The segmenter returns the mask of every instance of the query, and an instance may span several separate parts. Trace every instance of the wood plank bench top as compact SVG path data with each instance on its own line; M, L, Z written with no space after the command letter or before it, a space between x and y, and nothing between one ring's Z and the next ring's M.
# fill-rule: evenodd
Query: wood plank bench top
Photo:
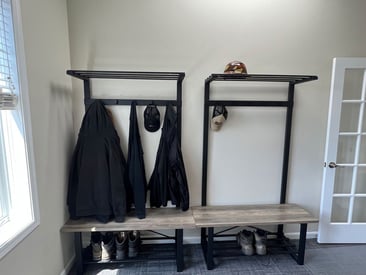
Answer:
M106 231L117 231L140 230L174 229L194 228L195 225L191 208L184 212L177 208L148 208L146 211L146 219L137 219L132 213L127 216L124 222L120 223L113 221L106 223L101 223L92 218L84 218L76 220L69 220L61 229L62 232L83 232Z
M318 219L313 216L309 212L295 204L269 204L267 205L243 205L221 206L198 206L192 208L194 220L197 227L207 227L230 226L268 225L272 224L311 223L318 222Z

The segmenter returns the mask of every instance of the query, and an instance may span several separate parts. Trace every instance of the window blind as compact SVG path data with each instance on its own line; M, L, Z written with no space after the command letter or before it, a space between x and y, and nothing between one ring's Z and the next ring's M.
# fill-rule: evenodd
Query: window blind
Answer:
M0 110L5 109L10 109L15 108L17 102L17 98L14 84L17 79L16 74L15 46L14 41L12 20L11 5L10 0L0 0Z

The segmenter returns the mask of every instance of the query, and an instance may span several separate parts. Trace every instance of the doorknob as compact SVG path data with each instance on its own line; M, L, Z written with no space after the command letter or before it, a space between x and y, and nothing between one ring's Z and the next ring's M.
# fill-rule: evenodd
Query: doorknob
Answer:
M329 168L336 168L337 166L338 165L334 162L331 162L328 164Z

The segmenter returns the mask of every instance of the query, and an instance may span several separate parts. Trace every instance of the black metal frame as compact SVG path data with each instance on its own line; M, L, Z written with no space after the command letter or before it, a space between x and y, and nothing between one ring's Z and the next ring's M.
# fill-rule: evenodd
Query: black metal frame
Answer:
M118 79L141 80L160 80L175 81L177 82L176 93L176 99L174 100L139 99L107 99L105 98L101 99L104 105L131 105L132 101L136 102L136 105L143 105L154 104L158 106L164 106L170 104L176 106L177 118L177 126L179 142L181 142L182 99L182 83L185 76L185 72L147 72L125 71L101 71L79 70L68 70L65 72L69 75L77 78L83 80L84 84L84 103L86 109L96 98L91 97L91 79Z
M170 104L176 106L177 120L178 142L181 143L182 107L182 83L185 76L185 72L147 72L125 71L102 71L80 70L68 70L65 72L69 75L77 78L83 80L84 84L84 98L85 110L96 98L91 97L91 79L122 79L145 80L160 80L175 81L177 82L176 91L176 98L172 100L140 99L100 99L104 105L131 105L132 101L136 102L136 105L143 105L154 104L158 106L163 106ZM161 237L143 238L143 240L169 239L174 240L175 249L174 250L177 269L177 273L183 271L184 267L183 240L183 229L175 229L175 233L174 237L168 236L151 230L147 230L159 235ZM98 264L100 263L86 262L82 245L81 232L75 232L74 237L77 273L82 275L85 264ZM104 262L101 264L111 264L132 261L147 260L146 256L132 259L119 261L115 260L106 263ZM155 257L158 260L167 259L164 254L163 258ZM153 258L149 257L150 261Z
M283 162L282 169L281 189L280 198L280 204L286 203L286 198L288 175L288 170L291 134L293 108L294 104L294 92L296 84L312 81L318 79L318 76L306 75L273 75L251 74L212 74L205 80L204 107L203 152L202 165L202 189L201 206L207 206L207 172L208 150L209 120L209 108L216 105L252 107L283 107L287 108L286 115L286 122L284 140ZM210 87L211 83L216 81L236 81L269 82L277 82L288 83L288 92L286 101L276 101L270 100L266 101L248 100L210 100ZM213 262L214 237L217 237L221 234L215 234L213 227L201 228L201 243L204 253L208 270L215 266ZM300 236L298 250L289 253L294 257L298 264L304 264L304 257L306 236L307 224L301 224L300 231ZM277 225L277 239L283 243L286 239L283 232L283 224Z

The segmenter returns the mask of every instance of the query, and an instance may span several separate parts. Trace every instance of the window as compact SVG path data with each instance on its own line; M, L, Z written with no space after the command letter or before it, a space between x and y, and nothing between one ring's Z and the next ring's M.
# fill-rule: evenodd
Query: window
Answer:
M39 215L33 163L33 156L31 142L30 114L28 105L27 84L25 77L24 51L22 47L22 39L19 21L20 15L19 11L18 0L0 0L0 259L30 233L39 223Z

